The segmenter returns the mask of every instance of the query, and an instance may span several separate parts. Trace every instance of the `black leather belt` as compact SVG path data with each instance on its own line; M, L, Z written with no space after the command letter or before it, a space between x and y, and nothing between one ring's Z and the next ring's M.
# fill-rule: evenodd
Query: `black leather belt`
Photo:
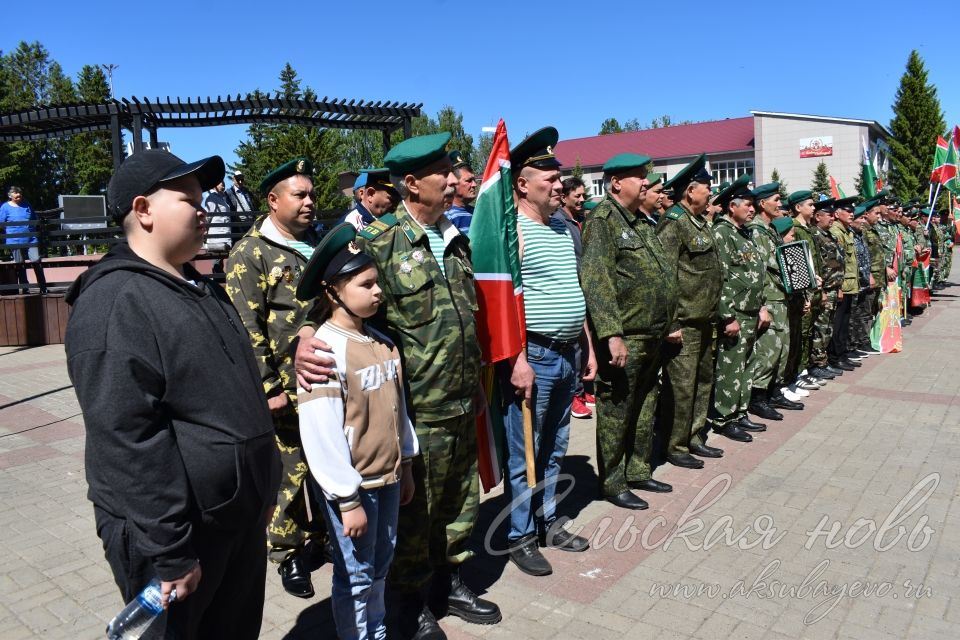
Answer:
M528 343L533 343L553 351L561 351L579 346L579 339L564 340L556 339L536 332L528 331L526 334Z

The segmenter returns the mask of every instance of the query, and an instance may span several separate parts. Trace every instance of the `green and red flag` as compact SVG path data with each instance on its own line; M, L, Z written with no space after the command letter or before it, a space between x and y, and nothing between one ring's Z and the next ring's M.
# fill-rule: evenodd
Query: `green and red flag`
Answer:
M829 176L830 187L831 197L834 199L841 199L846 197L844 191L840 188L838 183L833 176Z
M957 172L960 171L957 146L958 142L957 137L952 137L949 143L947 154L944 164L941 168L940 178L942 186L953 194L960 194L960 177Z
M478 304L476 316L479 341L484 361L482 380L488 405L487 410L477 412L478 459L481 483L485 492L496 486L502 478L501 452L503 428L498 389L493 370L494 363L518 356L525 343L525 320L517 228L517 213L513 197L512 176L506 126L501 118L494 135L492 149L484 171L470 226L470 240Z
M942 136L938 136L933 161L930 182L934 184L941 184L941 170L945 162L947 155L949 146L946 140Z

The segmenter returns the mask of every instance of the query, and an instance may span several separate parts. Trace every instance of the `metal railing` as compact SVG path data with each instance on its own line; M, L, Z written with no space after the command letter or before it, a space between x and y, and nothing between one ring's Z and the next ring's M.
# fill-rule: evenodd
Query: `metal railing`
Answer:
M45 276L55 269L69 267L90 267L115 244L123 240L122 229L109 217L61 218L62 208L36 212L36 218L28 221L0 222L0 294L33 293L41 292L38 282L22 283L29 269ZM230 222L218 222L209 226L217 229L217 233L208 233L206 242L211 245L227 239L232 247L264 212L217 212L218 217L230 217ZM229 254L228 250L201 250L194 260L225 260ZM317 222L329 228L340 217L337 211L318 212ZM14 251L22 250L24 260L30 248L37 248L39 262L14 262ZM51 291L64 291L73 281L51 281L47 277L46 290ZM28 227L28 231L7 232L8 227ZM213 273L212 278L223 282L224 273ZM77 229L73 225L83 225L87 228ZM219 231L223 227L229 227L229 232ZM208 224L212 214L208 214Z

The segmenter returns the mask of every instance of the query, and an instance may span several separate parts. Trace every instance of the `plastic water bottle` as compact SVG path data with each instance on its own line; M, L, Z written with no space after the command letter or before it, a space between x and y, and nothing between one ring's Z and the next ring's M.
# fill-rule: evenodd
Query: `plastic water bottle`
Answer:
M138 640L156 620L163 611L161 595L161 581L155 577L140 594L124 607L109 623L106 630L107 640ZM174 589L168 598L171 603L176 599L176 593Z

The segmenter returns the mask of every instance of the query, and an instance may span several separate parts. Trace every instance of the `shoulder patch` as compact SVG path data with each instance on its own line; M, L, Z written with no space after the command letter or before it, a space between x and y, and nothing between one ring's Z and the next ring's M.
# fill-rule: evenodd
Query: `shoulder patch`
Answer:
M368 240L373 240L389 229L397 224L397 218L392 214L386 214L368 225L358 232L358 235Z
M683 215L683 211L678 211L671 209L666 215L666 217L672 220L677 220Z

